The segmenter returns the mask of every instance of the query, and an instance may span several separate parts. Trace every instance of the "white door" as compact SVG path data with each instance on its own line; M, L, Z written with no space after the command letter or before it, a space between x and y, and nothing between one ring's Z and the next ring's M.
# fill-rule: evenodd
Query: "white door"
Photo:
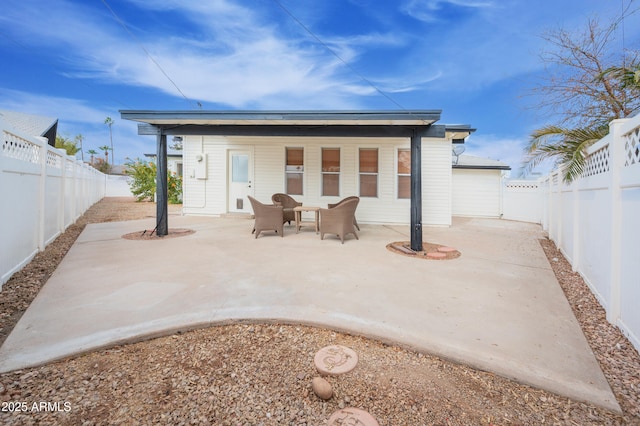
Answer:
M253 195L253 180L251 151L230 150L228 154L229 173L228 180L228 212L235 212L250 213L250 203L246 195Z

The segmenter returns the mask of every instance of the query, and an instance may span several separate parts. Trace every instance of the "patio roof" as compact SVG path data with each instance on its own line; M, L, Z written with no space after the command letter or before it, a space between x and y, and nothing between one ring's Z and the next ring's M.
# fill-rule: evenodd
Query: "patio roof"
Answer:
M122 110L121 114L124 119L158 125L176 124L181 125L193 124L198 125L336 125L415 125L421 126L433 124L440 119L441 110L391 111L292 111L282 110L260 111L243 110L231 111L210 111L203 110L181 111Z
M139 122L138 133L142 135L214 135L237 136L306 136L329 137L333 136L354 137L409 137L417 135L424 137L445 138L451 139L456 143L463 143L465 138L476 130L467 125L435 125L440 118L441 110L365 111L337 111L315 110L300 111L278 110L262 111L240 110L228 111L194 110L190 111L120 110L123 119Z

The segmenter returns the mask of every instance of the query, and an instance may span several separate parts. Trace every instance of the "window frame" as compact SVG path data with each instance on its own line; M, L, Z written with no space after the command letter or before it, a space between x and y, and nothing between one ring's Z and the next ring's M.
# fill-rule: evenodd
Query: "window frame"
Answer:
M380 190L380 148L376 146L363 146L358 148L357 164L358 166L358 189L359 197L364 198L379 198ZM361 157L361 153L363 150L368 151L376 150L376 160L377 172L361 172L361 163L360 159ZM375 176L376 179L375 196L366 195L362 195L362 175L367 176Z
M305 177L304 179L305 150L303 146L285 146L285 166L284 193L290 195L297 195L301 196L304 195L304 187ZM289 150L302 150L302 165L288 165L289 155L288 156ZM293 193L289 191L289 175L300 175L301 180L300 187L300 193ZM289 167L298 167L294 170L289 170Z
M320 196L325 197L340 197L342 178L341 180L342 166L342 151L341 147L337 146L333 147L329 146L327 147L321 147L320 158ZM324 154L325 150L338 151L338 171L324 171ZM337 176L338 180L337 187L337 194L325 194L325 190L324 179L325 175L332 175Z
M410 184L411 172L411 147L395 147L395 179L396 183L395 187L396 191L396 199L401 200L411 200L411 188ZM400 173L399 161L400 161L400 151L408 152L409 156L409 173ZM409 197L400 197L400 177L409 177Z

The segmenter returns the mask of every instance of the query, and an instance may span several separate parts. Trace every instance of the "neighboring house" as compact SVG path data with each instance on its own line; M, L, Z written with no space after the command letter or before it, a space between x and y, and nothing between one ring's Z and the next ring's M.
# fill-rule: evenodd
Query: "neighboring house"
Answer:
M177 175L181 177L183 176L183 155L182 151L167 151L167 168L169 172ZM152 160L152 161L156 161L157 155L156 153L145 153L144 156Z
M231 213L252 213L247 196L252 196L265 203L271 203L271 195L280 192L289 194L306 205L323 206L354 194L360 197L357 216L360 223L411 223L414 219L411 212L411 197L418 197L418 191L412 191L411 181L412 167L421 168L420 202L422 225L450 226L452 214L452 145L461 143L474 130L466 125L439 125L440 111L199 111L121 111L122 118L139 122L139 134L156 135L159 146L166 146L167 134L183 137L184 188L183 199L183 214L216 216ZM412 144L422 159L417 165L411 161Z
M505 173L511 169L508 165L498 161L464 154L458 156L454 155L452 167L452 215L459 216L501 217L503 213L502 197L504 184L503 180Z
M55 147L57 131L58 120L54 118L5 110L0 110L0 121L4 121L6 127L14 130L29 136L43 137L47 139L47 143L51 146Z

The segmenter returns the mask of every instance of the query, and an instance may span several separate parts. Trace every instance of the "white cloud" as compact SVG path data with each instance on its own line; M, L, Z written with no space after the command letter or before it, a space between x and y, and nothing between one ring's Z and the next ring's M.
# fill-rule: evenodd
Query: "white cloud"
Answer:
M409 0L401 7L402 11L416 19L426 22L434 22L442 18L439 12L446 6L449 5L470 9L480 9L493 7L493 1L461 0Z
M502 138L492 135L477 136L472 134L467 140L465 144L466 149L465 154L487 158L500 161L510 166L512 169L511 176L517 176L524 157L525 140L518 139Z
M103 123L106 117L111 116L115 124L112 126L115 156L118 163L124 162L125 157L135 158L146 152L155 152L155 140L149 136L137 136L137 124L133 122L120 120L119 115L112 110L102 109L88 105L87 101L62 97L55 97L0 88L0 109L58 118L58 135L72 139L80 133L84 138L83 145L86 159L86 151L90 149L96 149L100 146L109 145L109 136L108 127Z

